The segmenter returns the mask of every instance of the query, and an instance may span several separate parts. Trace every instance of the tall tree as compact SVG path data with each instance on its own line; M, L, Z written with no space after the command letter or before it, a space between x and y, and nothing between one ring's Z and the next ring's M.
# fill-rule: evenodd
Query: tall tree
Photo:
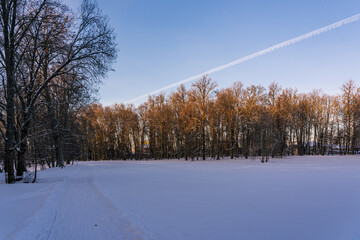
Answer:
M212 81L211 78L207 78L206 74L203 77L192 85L193 89L190 92L190 96L199 111L200 115L199 113L198 123L201 130L201 147L202 157L204 161L206 157L206 128L207 120L209 109L209 105L208 105L211 95L212 91L216 88L217 84L217 83Z
M5 170L7 174L6 182L11 183L15 181L14 170L15 153L18 148L15 135L15 94L17 84L16 79L24 52L19 49L34 22L43 9L48 2L47 0L39 1L1 0L1 25L0 52L3 83L5 98L5 110L6 114L5 127Z
M4 110L1 115L5 128L5 164L9 183L14 182L14 172L13 168L17 151L16 175L21 175L26 169L24 158L27 148L27 140L33 118L44 98L48 104L48 115L53 119L52 127L55 145L59 148L56 160L59 166L64 166L58 134L54 105L49 92L55 89L55 85L59 87L59 79L64 82L75 81L81 82L83 89L97 83L100 78L104 76L110 67L116 56L115 36L112 29L108 24L108 19L102 15L94 2L88 0L84 0L78 15L73 15L69 9L61 3L49 0L37 1L19 1L15 0L7 1L3 0L1 4L1 32L0 45L2 84L5 103L1 106ZM79 93L78 89L72 89Z
M354 120L356 111L357 107L358 109L357 93L355 83L353 80L348 80L350 81L345 82L342 87L342 92L341 99L343 108L342 109L343 119L343 123L345 127L345 135L346 141L345 139L346 148L345 153L348 154L350 153L351 140L353 135L355 131L352 124Z

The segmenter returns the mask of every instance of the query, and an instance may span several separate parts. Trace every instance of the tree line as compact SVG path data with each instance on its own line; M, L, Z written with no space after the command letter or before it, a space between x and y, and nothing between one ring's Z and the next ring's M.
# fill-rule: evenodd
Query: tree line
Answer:
M118 104L104 107L100 104L92 104L82 110L79 117L81 131L84 135L81 145L82 160L133 159L161 159L182 158L189 160L211 158L218 159L228 156L232 158L256 156L260 157L262 162L267 162L270 157L281 157L285 155L300 155L353 154L360 150L360 90L352 80L343 84L340 94L333 96L327 95L318 89L306 94L298 93L296 89L290 88L282 89L276 82L267 87L253 85L246 87L240 82L235 82L232 87L224 89L217 89L217 84L205 75L200 80L194 83L188 90L182 85L174 92L167 97L163 94L149 97L147 101L137 107L130 105Z
M79 10L75 12L59 0L1 0L0 19L0 109L0 158L4 167L0 169L6 171L6 182L10 183L14 182L17 176L22 176L31 162L46 163L50 166L64 166L64 162L79 157L79 150L78 143L81 133L78 127L77 113L79 109L92 101L101 79L110 69L116 57L117 50L114 31L109 25L107 17L101 13L94 1L84 0Z
M353 81L344 82L340 95L330 96L317 89L304 95L291 88L282 89L276 82L267 87L251 85L246 87L239 81L229 88L219 90L216 83L205 75L188 89L182 86L168 96L164 94L149 97L146 102L138 106L121 104L106 107L94 102L94 97L101 80L111 68L117 54L114 31L95 3L90 0L84 0L79 11L75 12L58 0L0 0L0 170L6 172L6 183L12 183L33 165L61 167L75 159L86 160L133 159L184 159L189 160L211 158L218 159L228 156L232 158L259 156L262 162L267 162L270 157L312 154L353 154L359 152L360 120L360 90Z

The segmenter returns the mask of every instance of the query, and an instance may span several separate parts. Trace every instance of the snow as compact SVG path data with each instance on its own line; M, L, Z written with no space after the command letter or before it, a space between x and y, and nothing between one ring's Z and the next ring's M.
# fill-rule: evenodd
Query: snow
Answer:
M280 159L272 159L266 164L261 164L259 159L248 160L242 159L233 160L181 161L174 160L158 161L130 161L84 162L62 169L50 169L38 172L38 183L7 185L0 181L0 239L154 239L158 240L169 239L179 240L184 239L277 239L340 239L344 240L360 238L360 156L337 156L331 157L305 156Z

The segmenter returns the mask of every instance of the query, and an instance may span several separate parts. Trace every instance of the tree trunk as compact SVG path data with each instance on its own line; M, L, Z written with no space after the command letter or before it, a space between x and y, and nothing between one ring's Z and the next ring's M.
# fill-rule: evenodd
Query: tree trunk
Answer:
M30 125L29 123L24 123L20 131L20 136L19 140L20 140L18 155L18 159L16 171L16 175L18 176L22 176L24 174L22 173L27 171L25 159L25 154L27 150L27 140L28 132ZM28 115L24 114L24 119L28 117L26 116Z
M15 105L14 101L15 93L15 57L15 41L14 36L16 21L17 5L17 1L15 0L12 3L12 8L9 8L11 4L4 0L1 0L2 16L1 16L3 24L3 36L5 57L6 79L6 119L5 158L5 162L6 182L11 183L15 182L14 170L15 152L16 145L15 138Z

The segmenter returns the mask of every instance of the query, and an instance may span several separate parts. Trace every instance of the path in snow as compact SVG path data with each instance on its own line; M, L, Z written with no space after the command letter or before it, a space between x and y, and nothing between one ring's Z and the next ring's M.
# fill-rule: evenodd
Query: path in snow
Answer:
M92 172L94 169L86 166L76 167L66 169L67 177L55 187L54 191L47 201L45 205L31 220L31 223L14 239L38 239L65 240L84 239L89 240L110 239L114 240L119 239L127 239L134 240L143 239L140 232L131 227L130 222L124 218L122 213L112 205L112 204L94 185L92 179Z
M220 239L233 240L243 239L266 240L310 240L315 239L338 240L360 240L360 156L315 157L310 156L281 159L271 159L269 163L263 165L258 160L186 161L135 161L85 162L63 169L50 169L39 172L38 183L8 185L0 183L0 240L69 240L115 239L132 240L136 239L155 240L216 240Z

